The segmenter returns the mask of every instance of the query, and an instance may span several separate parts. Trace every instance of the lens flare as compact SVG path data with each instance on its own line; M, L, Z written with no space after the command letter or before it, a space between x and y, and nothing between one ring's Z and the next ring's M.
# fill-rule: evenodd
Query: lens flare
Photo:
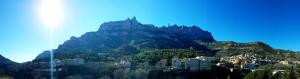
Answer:
M63 18L63 11L62 4L61 0L43 0L40 6L39 11L40 17L43 23L49 27L52 28L57 27L60 22L61 24L61 22Z
M63 12L61 2L61 0L42 0L42 2L39 7L39 12L41 20L50 30L49 29L50 33L50 52L51 50L50 55L50 79L54 79L55 75L54 77L55 67L54 69L55 62L53 60L54 56L53 55L53 29L56 27L58 27L62 20L63 16Z

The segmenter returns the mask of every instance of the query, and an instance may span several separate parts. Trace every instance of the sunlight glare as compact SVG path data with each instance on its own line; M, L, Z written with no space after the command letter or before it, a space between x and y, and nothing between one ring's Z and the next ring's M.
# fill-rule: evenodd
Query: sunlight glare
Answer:
M60 22L61 24L61 22L63 18L63 12L61 0L42 0L42 4L41 2L39 11L40 17L42 21L47 27L52 28L57 27Z

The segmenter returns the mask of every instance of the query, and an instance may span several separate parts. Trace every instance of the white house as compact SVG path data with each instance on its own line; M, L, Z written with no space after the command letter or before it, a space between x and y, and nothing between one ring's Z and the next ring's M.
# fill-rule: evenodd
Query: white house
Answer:
M127 60L121 60L119 64L123 66L128 68L131 67L131 62Z
M212 69L211 68L211 66L213 63L211 62L216 60L216 58L214 57L206 57L200 56L202 57L198 57L186 59L179 59L176 57L175 56L172 60L172 69L189 69L191 71L208 70Z

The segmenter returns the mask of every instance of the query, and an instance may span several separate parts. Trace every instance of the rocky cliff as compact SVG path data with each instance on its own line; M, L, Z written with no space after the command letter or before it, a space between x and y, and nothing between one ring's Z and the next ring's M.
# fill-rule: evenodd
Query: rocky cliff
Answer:
M143 24L137 21L135 17L134 18L128 19L121 21L116 21L106 22L101 25L100 26L99 30L95 32L88 32L79 37L71 37L70 40L65 41L62 45L61 44L55 52L56 53L63 53L86 52L101 52L111 50L119 49L123 47L130 47L138 49L136 50L143 48L190 48L192 47L199 50L209 50L205 47L194 42L196 41L207 42L215 42L215 40L211 34L211 33L203 30L197 26L176 26L178 25L166 26L159 27L149 24Z

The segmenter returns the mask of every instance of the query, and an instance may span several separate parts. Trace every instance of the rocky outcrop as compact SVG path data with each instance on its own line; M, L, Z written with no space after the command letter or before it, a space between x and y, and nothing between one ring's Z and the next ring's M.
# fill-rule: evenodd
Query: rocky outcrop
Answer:
M47 50L48 51L44 51L38 55L35 59L39 59L43 58L50 57L50 55L51 51Z
M115 50L122 47L129 47L127 46L133 47L137 49L146 48L188 48L193 47L198 49L199 50L209 50L204 46L202 46L196 43L193 42L195 41L210 42L215 42L215 41L210 32L205 31L196 26L176 26L178 25L158 27L150 24L143 24L137 21L135 17L134 18L128 19L121 21L116 21L106 22L101 25L100 26L99 30L95 32L88 32L79 37L72 37L61 45L58 48L55 52L55 54L64 53L88 52L101 52L111 50Z

